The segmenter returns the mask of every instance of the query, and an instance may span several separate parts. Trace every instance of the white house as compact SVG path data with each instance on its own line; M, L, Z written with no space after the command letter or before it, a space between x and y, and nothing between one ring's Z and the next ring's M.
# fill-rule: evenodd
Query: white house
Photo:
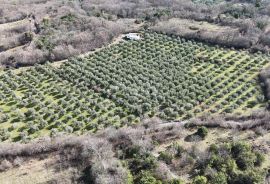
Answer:
M135 33L128 33L130 34L126 34L125 37L126 39L131 40L140 40L141 38L141 36L139 34Z

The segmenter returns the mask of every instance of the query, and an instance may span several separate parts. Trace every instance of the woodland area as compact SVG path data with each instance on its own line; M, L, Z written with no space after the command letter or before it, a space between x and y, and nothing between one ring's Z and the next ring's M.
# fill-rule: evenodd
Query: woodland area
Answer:
M230 126L230 120L225 120L226 117L216 117L209 119L195 119L185 125L178 122L168 123L163 123L157 118L147 119L140 125L118 129L109 128L94 135L93 134L81 136L66 136L50 138L45 138L26 144L13 143L11 144L1 144L0 149L0 182L3 174L16 173L11 176L15 184L18 182L18 176L21 173L20 168L28 168L32 163L43 164L46 166L43 173L38 172L37 167L33 167L25 170L24 175L20 178L20 182L25 182L64 183L124 184L183 184L187 183L196 184L244 184L269 183L269 171L267 171L269 155L269 142L265 140L270 137L266 129L259 125L253 128L249 128L244 131L234 126ZM207 128L213 126L206 121L216 122L216 128ZM249 119L243 119L238 123L248 124ZM259 113L264 116L269 116L269 113L263 112ZM253 116L251 121L255 121L259 117ZM219 129L227 125L227 129ZM269 128L269 123L264 122ZM205 126L200 126L200 124L205 124Z
M100 1L90 0L59 1L49 0L20 0L12 1L1 0L0 15L0 59L1 65L15 67L34 65L36 63L43 63L47 61L58 61L93 50L109 43L120 34L145 29L151 29L160 32L170 34L177 34L181 36L224 46L239 48L246 48L253 52L258 51L268 52L270 44L270 28L269 24L270 18L270 2L261 0L203 1L179 0L158 1L150 0L104 0ZM186 26L180 26L184 20Z

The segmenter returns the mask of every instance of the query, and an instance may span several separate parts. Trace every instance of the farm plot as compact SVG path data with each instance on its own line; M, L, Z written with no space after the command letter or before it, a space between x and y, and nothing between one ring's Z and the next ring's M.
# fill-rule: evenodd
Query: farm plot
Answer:
M264 96L257 81L259 70L269 63L269 57L262 54L249 54L248 52L231 50L210 46L197 42L155 33L143 33L143 40L123 42L103 49L84 58L77 58L65 63L59 68L54 68L47 65L35 67L17 74L12 71L6 72L0 76L0 117L1 139L24 140L48 134L55 135L62 131L68 133L75 132L82 133L86 131L96 131L108 126L118 127L138 122L142 116L157 116L167 120L181 120L208 113L245 113L253 109L265 106Z

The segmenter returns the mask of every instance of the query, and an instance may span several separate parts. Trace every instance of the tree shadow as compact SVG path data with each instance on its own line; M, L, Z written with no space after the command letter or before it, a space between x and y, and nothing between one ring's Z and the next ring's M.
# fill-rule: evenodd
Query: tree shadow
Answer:
M79 183L94 183L93 177L94 178L91 174L91 166L86 167L82 172L82 175L78 180Z
M190 135L189 135L185 137L184 141L189 142L198 142L203 140L200 136L195 133Z

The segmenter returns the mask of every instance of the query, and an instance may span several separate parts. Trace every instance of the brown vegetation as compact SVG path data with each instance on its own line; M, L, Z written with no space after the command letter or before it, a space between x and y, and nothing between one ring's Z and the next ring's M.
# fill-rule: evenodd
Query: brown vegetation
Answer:
M235 27L225 26L218 25L206 22L197 21L193 21L185 19L171 19L167 21L161 21L151 28L152 30L163 33L173 35L178 35L185 38L198 40L213 44L217 44L228 47L241 48L248 48L252 47L252 45L256 43L258 39L257 36L252 35L248 36L248 35L243 36L240 32L239 28Z
M249 115L239 115L233 114L209 116L207 115L192 119L185 123L186 128L187 127L201 126L212 127L216 127L233 129L242 130L255 130L259 127L265 129L263 130L268 130L270 129L270 125L269 121L270 117L270 114L268 110L258 110L253 112Z
M19 67L32 65L36 63L43 63L47 61L59 61L70 57L76 55L90 51L103 46L111 42L113 38L125 32L133 29L130 25L134 24L134 20L126 19L119 20L105 17L96 16L85 10L83 8L79 1L69 2L47 1L27 1L22 3L20 0L10 3L6 1L3 1L3 8L1 11L3 15L0 26L0 32L2 36L0 38L1 43L0 48L0 64L4 66ZM9 18L13 15L19 14L28 15L18 18ZM11 22L16 20L18 22Z
M175 122L169 123L165 123L156 118L152 118L144 121L141 125L117 129L109 128L94 135L74 136L65 136L53 138L45 138L25 144L17 143L5 143L0 145L0 167L1 171L0 178L7 171L30 164L35 160L44 160L49 168L54 169L55 177L46 182L63 183L103 183L127 183L132 180L137 181L142 170L148 170L152 173L154 177L162 181L169 181L173 178L177 179L180 178L190 182L190 176L199 174L194 169L206 162L210 157L210 153L207 147L211 144L229 141L237 142L251 136L252 140L253 149L265 153L269 150L268 145L263 139L257 139L255 135L265 136L269 136L267 130L262 126L251 131L235 131L236 129L223 130L218 128L209 129L205 134L203 139L193 139L187 142L185 140L189 137L197 134L200 129L188 128L183 127L184 123ZM221 127L235 128L224 125L225 121L232 122L231 117L225 117L228 119L222 122L216 118L201 120L202 123L196 122L196 126L207 125L213 126L212 121L219 122ZM266 115L263 113L246 118L254 121ZM76 172L72 174L68 173L62 176L55 174L60 170ZM240 117L234 121L242 122L244 117ZM264 168L269 166L267 162ZM130 171L132 174L135 178L130 175ZM144 165L148 163L153 165Z
M62 60L72 56L87 52L107 44L115 37L122 33L130 31L135 31L137 23L144 22L144 27L171 34L178 34L185 37L204 41L224 46L240 48L247 48L253 51L268 51L270 46L269 35L269 12L270 6L268 2L264 1L257 3L249 1L226 1L208 6L204 4L198 4L194 3L190 0L177 0L161 1L143 0L137 1L115 0L94 1L90 0L80 1L79 0L63 2L50 0L31 0L23 1L19 0L13 1L1 0L0 17L0 24L1 41L1 50L6 52L0 52L0 65L16 67L31 65L48 61L53 61ZM17 25L8 30L8 35L1 29L11 24ZM23 35L26 33L33 35L33 39L25 39ZM183 21L185 22L184 27L180 26ZM21 47L16 47L26 43L29 43ZM213 26L218 29L213 30Z
M58 159L54 165L57 167L76 167L79 171L81 177L69 179L77 182L96 183L101 184L110 183L127 183L128 177L128 170L121 163L119 159L121 156L120 152L124 152L131 148L138 146L142 148L140 152L147 152L154 149L153 138L161 143L167 140L173 139L181 137L181 125L175 124L170 126L160 127L160 120L156 119L147 120L142 126L123 128L119 130L110 128L96 135L74 136L66 136L50 139L52 138L44 138L27 144L13 143L12 144L6 143L0 145L0 168L2 172L23 164L34 158L44 159L52 156ZM58 178L55 182L60 183L63 178Z

